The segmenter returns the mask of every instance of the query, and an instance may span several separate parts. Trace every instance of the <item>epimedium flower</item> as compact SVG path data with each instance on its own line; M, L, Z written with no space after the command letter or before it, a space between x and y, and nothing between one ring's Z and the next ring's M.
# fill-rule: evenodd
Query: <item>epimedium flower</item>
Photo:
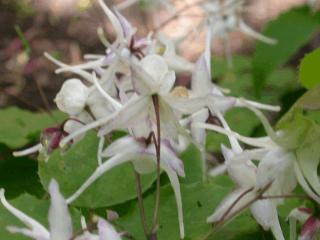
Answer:
M110 115L88 124L82 128L63 139L61 145L66 144L71 139L93 128L100 127L99 136L103 136L115 129L123 129L132 127L141 121L139 120L147 118L155 124L156 120L155 111L153 106L155 98L157 98L160 123L161 127L161 131L165 137L177 139L179 134L188 135L185 130L181 127L173 110L167 100L175 82L175 73L169 69L165 61L161 56L153 54L154 55L149 55L142 59L139 65L133 64L132 68L135 73L133 84L137 93L132 95L130 99L118 109ZM148 130L148 124L143 127L146 129L144 137L154 130L152 124Z
M13 206L6 200L4 193L4 189L1 189L0 194L0 200L4 207L18 219L27 226L25 228L21 227L9 226L7 228L8 231L14 234L21 234L32 239L39 240L69 240L72 238L78 240L85 240L108 239L121 240L120 236L111 225L104 220L99 218L98 226L99 236L91 235L81 235L74 237L72 222L71 217L69 213L68 206L65 200L59 191L59 187L56 181L52 180L49 185L49 191L51 200L51 204L48 213L49 229L45 228L42 224Z
M244 1L232 0L217 1L213 0L210 0L205 2L202 6L206 14L206 18L205 20L210 32L212 38L227 37L227 34L233 31L238 30L243 33L268 44L275 44L276 40L266 37L259 33L254 30L244 22L241 15L243 11L244 6Z
M101 156L108 159L99 166L76 192L66 200L69 204L74 201L90 186L99 178L108 171L117 166L127 162L132 162L133 165L136 171L141 174L145 174L153 172L156 170L157 156L155 145L151 143L149 139L139 138L135 138L130 136L126 136L117 140L109 145L102 153ZM165 171L168 176L175 195L177 207L180 232L180 237L184 239L184 229L182 205L182 201L178 176L184 177L185 176L183 164L182 160L177 157L172 145L168 139L162 139L161 142L160 163L160 167Z
M266 152L251 152L251 154L245 153L235 137L228 134L228 136L232 150L222 145L222 150L225 160L226 169L230 178L237 184L237 189L227 196L216 209L214 213L206 219L209 222L215 222L222 223L234 217L245 209L249 207L253 216L260 225L266 230L272 229L271 230L277 240L284 239L280 225L275 204L269 199L260 199L260 197L267 195L271 184L273 183L272 179L268 179L267 183L263 185L256 184L260 176L257 168L251 161L257 157L264 156ZM222 116L221 121L224 128L230 130L229 126Z

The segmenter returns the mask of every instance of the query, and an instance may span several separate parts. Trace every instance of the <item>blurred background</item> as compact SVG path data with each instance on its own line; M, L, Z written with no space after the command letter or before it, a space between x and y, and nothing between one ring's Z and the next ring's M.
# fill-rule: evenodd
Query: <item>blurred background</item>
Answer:
M96 32L97 27L103 26L108 34L108 38L112 39L113 35L112 29L102 11L94 0L0 0L0 32L1 36L0 47L0 107L15 105L25 109L45 111L54 107L53 99L63 81L69 75L54 75L55 66L46 60L43 56L44 51L49 52L57 58L69 64L75 64L83 61L82 54L91 53L100 54L104 52L104 46L99 42ZM246 22L255 29L259 31L264 28L265 24L290 8L296 7L305 4L305 0L251 0L246 7ZM138 29L139 34L144 34L155 29L155 22L165 22L169 16L166 10L154 9L146 10L142 4L138 4L122 12L126 15ZM162 27L160 30L173 37L184 33L199 21L199 10L192 7L189 11L190 16L174 20ZM232 33L231 49L235 57L235 64L237 64L237 55L250 56L255 48L255 41L239 33ZM189 38L181 45L180 53L193 61L203 49L203 41L196 40ZM319 33L315 33L308 43L303 46L295 56L289 62L294 69L298 63L300 58L306 52L319 46L320 42ZM224 51L222 42L218 41L214 45L215 56L222 56ZM184 0L175 0L174 3L178 9L184 6ZM122 1L106 1L109 6ZM187 1L192 4L193 0ZM240 58L240 62L245 61Z

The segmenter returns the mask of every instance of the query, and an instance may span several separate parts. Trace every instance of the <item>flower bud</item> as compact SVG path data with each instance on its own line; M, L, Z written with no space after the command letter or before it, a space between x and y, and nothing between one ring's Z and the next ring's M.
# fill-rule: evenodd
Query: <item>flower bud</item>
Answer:
M60 110L73 116L78 114L84 109L89 92L89 89L83 84L81 80L77 79L69 79L63 84L61 89L57 95L55 99L57 106Z

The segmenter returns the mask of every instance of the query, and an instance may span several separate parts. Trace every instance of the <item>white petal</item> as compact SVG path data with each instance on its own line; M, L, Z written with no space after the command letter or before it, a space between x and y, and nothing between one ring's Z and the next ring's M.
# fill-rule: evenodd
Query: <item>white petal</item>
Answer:
M161 148L161 153L160 158L161 156L161 161L164 163L179 175L179 176L184 177L185 175L183 161L179 158L178 158L172 147L168 140L164 140L160 143L162 143Z
M69 141L82 134L88 131L97 127L104 126L105 128L100 135L104 135L108 133L116 128L125 127L128 122L135 120L135 116L145 109L149 103L150 98L146 97L141 97L133 99L127 103L119 110L115 112L110 115L105 117L86 125L78 130L72 133L62 140L60 144L61 146L65 146Z
M259 33L254 30L241 20L238 24L239 24L239 29L244 33L256 39L266 43L269 44L276 44L278 40L270 38L263 35Z
M192 75L191 86L192 91L196 93L199 96L205 96L209 94L211 92L212 88L212 84L210 76L210 73L207 65L206 60L204 55L201 55L201 56L198 61L197 60L196 66Z
M105 13L109 19L113 26L115 31L116 31L117 38L117 42L125 40L124 39L124 37L122 27L119 21L112 11L110 10L104 2L103 0L99 0L99 3Z
M219 165L209 170L209 171L208 175L212 177L214 177L224 174L227 170L226 165L224 164L220 164L222 165Z
M30 229L34 237L41 237L44 239L49 239L50 236L48 231L43 225L38 222L21 211L14 207L9 203L7 201L4 194L4 189L0 189L0 200L4 207L22 222Z
M125 104L122 108L110 116L109 120L103 124L102 129L98 132L99 136L103 136L107 134L116 129L124 129L129 128L135 125L136 124L141 123L141 118L145 117L144 113L149 110L149 105L150 107L151 100L149 96L142 96L144 97L139 97L131 100Z
M298 181L301 186L308 195L314 200L318 203L320 203L320 199L319 195L316 194L309 186L309 185L305 179L301 170L298 162L296 160L294 163L294 168L296 175Z
M121 240L121 238L120 236L112 225L103 219L99 217L98 224L99 240Z
M253 165L249 158L245 161L238 161L234 152L229 149L223 145L221 145L221 149L223 154L225 158L226 159L225 164L226 165L228 174L233 181L240 187L243 188L247 188L254 187L254 186L256 182L256 168L254 164Z
M237 189L227 196L219 205L215 210L215 211L212 215L207 218L207 222L211 223L214 222L229 220L231 218L235 216L233 215L240 213L243 209L245 207L249 204L256 198L256 194L252 191L249 191L249 189Z
M168 176L175 195L176 202L178 214L179 227L180 233L180 238L183 239L185 235L184 224L183 214L183 210L181 194L180 185L178 177L175 171L165 164L162 164L163 169L165 170Z
M203 146L205 145L206 137L206 131L205 129L195 128L191 126L191 134L194 140ZM190 118L192 122L200 122L205 123L207 120L209 116L209 114L208 109L205 108L191 115L191 118Z
M294 177L292 178L293 173L294 175L293 165L295 158L293 154L284 150L280 148L275 148L277 149L272 150L268 153L264 157L259 164L257 174L257 181L256 186L258 189L262 189L272 182L273 182L271 189L272 189L273 194L281 195L290 193L296 185L296 181Z
M46 52L45 51L44 55L46 58L55 64L71 72L79 75L80 76L81 76L89 82L91 82L91 74L81 69L74 67L70 66L59 61Z
M86 181L80 186L78 190L67 199L67 203L69 204L73 202L75 200L90 186L99 178L108 171L113 168L124 163L134 159L138 157L136 153L136 155L132 154L126 154L120 153L104 162L103 164L96 168L96 169Z
M55 98L55 101L59 110L74 116L75 115L79 114L84 109L89 93L89 88L84 85L81 80L77 79L70 79L66 81L65 81L62 86Z
M160 89L159 91L160 95L164 95L169 93L173 86L174 86L176 77L175 74L175 72L170 70L170 71L167 72L161 80L161 84Z
M225 112L234 106L236 102L236 99L232 97L227 97L214 94L210 94L209 96L208 94L208 106L211 112L213 112L213 113L218 111L223 113Z
M39 152L41 151L43 147L41 143L38 144L27 149L26 149L19 151L15 151L13 152L13 156L18 157L24 156L34 153Z
M265 199L267 200L260 200L253 203L251 207L251 211L254 217L257 221L263 228L265 230L267 230L271 229L272 232L276 240L284 240L284 238L279 221L277 212L271 201L272 200Z
M184 114L192 114L207 106L207 97L180 97L168 95L164 99L171 107L172 108Z
M162 82L160 82L168 71L168 66L165 60L161 56L153 54L154 55L149 55L142 59L140 63L141 63L141 66L144 71L151 76L151 80L150 78L149 81L154 81L159 84Z
M49 191L51 199L51 204L49 210L49 216L48 214L50 233L50 240L69 240L73 235L73 230L71 216L70 216L67 204L64 198L60 193L58 184L55 180L51 180L49 187Z
M195 127L202 128L215 131L216 132L232 137L234 137L240 141L249 145L259 147L266 148L268 149L273 148L276 146L277 146L269 137L253 138L242 136L239 134L235 132L226 130L223 128L219 126L209 124L201 123L193 123L192 125Z
M102 155L104 157L111 157L119 153L130 153L137 152L141 149L141 145L132 137L130 136L127 136L120 138L111 143L103 152Z
M95 73L93 71L93 79L92 77L95 86L96 86L97 89L105 99L111 103L115 110L119 110L122 106L119 102L111 97L101 86L97 78Z

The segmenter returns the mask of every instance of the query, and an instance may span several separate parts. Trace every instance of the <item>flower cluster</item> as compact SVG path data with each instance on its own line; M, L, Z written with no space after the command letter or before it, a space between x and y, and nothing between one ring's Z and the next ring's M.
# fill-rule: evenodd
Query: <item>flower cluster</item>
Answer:
M284 239L278 218L277 205L281 203L281 197L275 199L271 197L289 195L298 183L312 199L319 203L320 199L319 181L312 166L302 167L291 150L281 144L282 131L275 133L260 110L279 111L279 107L264 104L228 95L228 91L221 88L212 82L210 44L206 45L205 51L194 64L177 55L174 42L162 35L139 38L136 34L136 29L117 11L112 11L100 0L100 5L116 31L116 40L111 43L105 38L101 28L97 31L106 49L105 55L86 55L87 63L71 66L63 63L46 54L47 58L59 66L55 73L70 72L77 76L64 82L55 99L58 108L69 115L69 119L59 126L45 130L40 144L16 154L22 155L37 151L45 151L48 156L54 149L77 143L89 130L96 131L100 139L97 155L98 167L76 192L64 200L55 181L51 183L49 189L52 201L49 213L49 230L7 203L2 192L1 201L6 208L27 225L28 229L9 227L10 232L20 233L35 239L69 239L73 236L71 220L66 206L74 201L99 178L113 168L127 162L131 162L137 174L157 173L157 187L159 192L160 173L162 169L168 176L175 195L181 239L185 236L182 200L179 178L185 176L184 166L179 154L191 143L196 145L202 153L203 179L207 178L207 170L205 146L207 131L215 131L226 135L231 145L230 149L222 145L222 150L225 161L219 168L220 173L226 171L237 187L216 209L206 221L211 222L223 223L249 207L253 216L265 230L271 229L277 240ZM275 42L257 33L245 24L241 17L243 1L218 1L208 0L202 4L206 13L205 24L208 29L208 42L217 37L225 37L228 32L237 29L269 44ZM254 112L264 125L269 136L260 138L249 138L232 131L224 117L225 112L236 107L244 107ZM85 231L74 239L120 239L119 235L108 222L99 218L98 225L99 236ZM176 78L181 72L191 74L191 88L177 85ZM105 147L105 141L109 134L117 130L124 130L127 134ZM247 150L243 149L239 141L254 147ZM214 116L220 124L211 121ZM150 234L157 230L155 225ZM256 165L253 160L260 161Z

